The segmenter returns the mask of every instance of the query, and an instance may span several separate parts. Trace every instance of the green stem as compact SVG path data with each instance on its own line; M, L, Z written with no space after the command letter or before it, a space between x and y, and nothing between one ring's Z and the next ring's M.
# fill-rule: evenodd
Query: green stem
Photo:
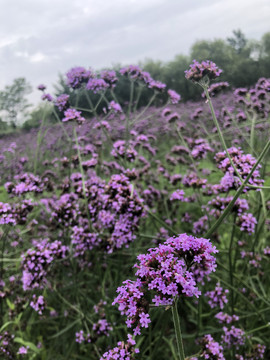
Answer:
M144 210L148 212L149 216L150 215L161 224L174 235L176 236L179 234L176 232L165 222L153 213L152 213L150 209L144 208Z
M226 155L229 159L230 163L234 170L237 175L241 181L242 183L243 181L243 180L231 158L230 154L228 152L224 137L223 136L223 135L216 117L212 102L207 88L206 86L203 86L204 91L207 98L210 109L214 123L217 129L220 140L224 149L226 153Z
M229 248L229 260L230 278L230 283L233 290L234 285L233 278L233 270L232 253L233 243L235 232L237 214L235 214L234 219L231 236ZM234 292L232 289L230 293L231 301L231 315L235 314L234 313Z
M179 360L185 360L184 348L183 345L181 332L180 321L179 315L177 309L177 300L175 300L173 305L172 308L173 318L175 330L176 335L177 343L178 350Z
M82 161L79 146L77 134L75 126L73 129L74 133L75 141L77 149L77 153L79 162L80 172L82 176L82 185L84 200L85 204L85 208L88 220L90 232L92 230L94 230L92 224L89 211L88 204L88 200L86 195L85 178L84 171L82 165Z

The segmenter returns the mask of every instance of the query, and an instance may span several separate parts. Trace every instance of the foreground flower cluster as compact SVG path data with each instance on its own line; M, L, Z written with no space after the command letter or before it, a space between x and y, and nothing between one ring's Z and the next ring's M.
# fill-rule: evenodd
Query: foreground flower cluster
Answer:
M216 269L216 262L213 254L218 252L215 246L205 239L182 234L177 237L173 237L168 239L157 248L148 249L148 254L143 254L138 256L139 263L135 264L137 281L126 280L122 286L117 289L118 295L112 304L118 304L121 314L127 316L126 326L133 327L135 335L140 334L140 327L147 328L150 321L149 310L149 306L151 302L156 306L163 305L172 305L174 301L175 297L183 296L190 297L198 297L201 293L198 288L198 284L203 282L204 278Z

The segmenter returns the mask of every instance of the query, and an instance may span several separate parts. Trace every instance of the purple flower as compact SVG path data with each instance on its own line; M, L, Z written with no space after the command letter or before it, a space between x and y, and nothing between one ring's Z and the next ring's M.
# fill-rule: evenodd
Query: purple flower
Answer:
M223 354L223 348L218 342L214 341L213 337L210 334L206 335L201 339L197 342L202 346L202 350L200 354L200 358L207 359L207 360L211 359L220 360L225 360L225 358Z
M206 76L207 76L209 80L215 79L217 77L221 74L222 70L218 68L216 64L211 61L207 60L200 63L198 61L194 60L193 59L193 64L190 65L190 69L185 71L185 78L194 82L198 82L204 78Z
M136 344L131 335L129 333L128 335L128 339L126 343L122 341L118 342L116 347L104 353L100 359L101 360L135 360L135 356L138 352L139 354L139 349L134 347Z
M86 70L85 68L81 67L77 67L73 68L66 74L67 78L67 85L74 89L80 88L82 84L87 83L88 80L93 77L92 71L90 70Z
M109 104L109 107L108 108L116 113L122 113L123 111L120 105L121 104L116 103L115 101L111 101Z
M157 306L162 305L172 305L176 296L197 297L201 294L197 286L198 282L203 282L203 278L210 274L216 268L215 259L212 254L217 252L216 248L206 239L181 234L177 237L173 237L166 240L164 244L160 244L157 248L153 248L149 249L147 254L142 254L137 257L139 262L133 266L137 269L136 275L137 281L126 280L122 286L117 289L118 295L112 305L118 304L120 313L127 316L126 326L134 328L134 334L140 334L140 327L147 327L150 320L148 313L149 306L148 295L153 294L152 302Z
M89 90L93 91L93 93L97 93L101 91L104 91L109 87L108 83L105 82L105 80L96 78L90 78L86 85L86 89Z
M236 350L237 349L245 344L245 334L243 330L234 326L230 326L232 327L229 330L227 327L223 327L224 335L222 335L222 341L227 348L231 348L232 346L236 346Z
M115 87L117 82L118 82L118 78L116 76L116 72L112 70L105 70L100 73L101 80L102 79L107 83L110 88L114 88Z
M223 290L223 289L218 282L215 288L215 290L206 292L205 295L205 296L209 298L208 303L209 304L211 308L220 307L218 308L223 309L225 304L228 302L226 295L229 291L228 289Z
M169 89L168 92L168 94L172 104L176 104L180 101L181 97L178 93L173 90Z
M43 91L46 89L46 86L42 84L41 84L39 85L38 85L37 89Z
M28 353L28 347L27 347L21 346L23 347L20 347L17 354L19 354L23 355Z
M48 93L46 94L44 93L41 97L42 100L46 100L50 102L54 101L53 100L53 97Z
M81 112L76 110L77 109L70 108L64 112L65 117L62 120L63 122L72 121L74 120L75 121L79 124L81 124L85 122L85 117L84 119L81 115Z
M65 111L68 106L69 95L65 94L61 94L61 95L57 97L54 101L55 106L57 106L60 111Z

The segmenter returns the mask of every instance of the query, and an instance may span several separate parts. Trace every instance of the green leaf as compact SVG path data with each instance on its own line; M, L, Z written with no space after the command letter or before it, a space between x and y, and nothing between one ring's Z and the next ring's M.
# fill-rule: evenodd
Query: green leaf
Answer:
M39 353L40 351L36 346L36 345L31 342L26 341L19 337L15 337L17 338L14 338L14 342L20 343L21 344L27 347L27 346L33 351L36 353Z

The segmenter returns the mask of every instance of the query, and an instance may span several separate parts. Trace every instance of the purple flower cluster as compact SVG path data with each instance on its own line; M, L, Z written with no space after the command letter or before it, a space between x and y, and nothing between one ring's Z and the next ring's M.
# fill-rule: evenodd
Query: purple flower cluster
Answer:
M123 175L113 175L107 184L96 176L92 175L90 179L85 184L86 190L86 194L88 198L88 207L92 224L97 233L89 233L88 224L85 225L85 218L81 217L78 220L79 226L75 226L72 237L73 244L75 244L75 254L80 255L84 254L87 249L92 249L93 246L99 246L109 253L124 246L128 247L129 243L136 239L135 232L138 227L140 220L144 215L142 200L138 196L128 178ZM74 185L75 191L81 198L83 196L81 179L74 179Z
M134 161L138 155L137 151L134 148L130 143L129 145L123 140L117 140L113 145L113 150L112 148L111 155L113 156L117 159L118 158L126 158L128 161L133 162L135 162Z
M46 207L49 213L51 213L51 221L59 226L60 225L67 226L74 225L78 222L76 220L79 215L80 217L80 212L77 194L71 192L63 195L57 200L53 200L52 198L48 199L42 199L42 202Z
M210 360L208 359L219 360L225 360L225 358L223 354L223 348L219 343L215 341L211 335L207 334L201 339L198 342L202 347L200 354L200 358Z
M109 84L105 82L105 80L101 78L90 78L86 85L86 89L91 91L95 94L101 91L104 91L109 88Z
M186 198L185 195L184 191L182 190L177 189L177 190L172 193L170 197L170 201L178 200L182 202L188 202L190 201L189 198Z
M15 183L9 182L5 183L5 187L8 193L11 194L18 196L31 192L38 193L42 193L44 189L45 188L44 183L40 177L31 173L25 173L14 177L15 180L17 180L17 183Z
M244 356L237 354L236 353L235 359L238 360L254 360L267 359L263 356L265 355L266 345L256 344L254 345L253 345L251 350L248 352L246 352Z
M246 339L244 331L242 329L231 326L231 327L229 330L227 327L223 327L224 335L222 335L222 342L223 342L225 347L230 348L233 346L237 347L235 348L237 349L245 344L245 339Z
M118 82L118 79L116 75L116 72L112 70L105 70L100 73L101 80L102 78L105 81L109 88L113 88L115 87L117 82Z
M67 85L72 88L75 89L80 88L82 84L87 83L89 79L93 77L93 74L91 70L87 70L83 67L77 67L73 68L66 74L67 78Z
M173 90L169 89L168 92L169 97L172 104L176 104L180 101L181 97L178 93Z
M20 225L24 225L26 222L28 214L32 211L34 207L34 202L33 204L31 200L24 200L22 201L11 205L8 203L4 203L0 202L0 225L10 224L13 225L17 224Z
M250 235L255 232L255 229L257 222L256 218L254 217L252 213L246 213L244 214L243 214L238 218L237 225L240 226L240 230L244 232L246 232Z
M60 110L58 111L63 111L67 110L67 109L69 106L69 95L65 94L61 94L61 95L57 97L54 101L54 105Z
M164 244L160 244L157 248L151 248L146 255L142 254L138 256L139 263L133 265L137 270L136 274L137 280L133 281L127 280L116 290L119 294L112 304L118 304L121 314L127 316L126 323L128 327L134 327L134 334L140 334L140 327L147 327L150 320L148 312L149 304L147 298L154 290L155 294L152 300L155 306L164 305L172 305L175 297L181 295L189 297L195 296L198 297L201 293L197 286L197 282L202 282L204 277L210 274L216 268L215 259L212 254L217 252L216 248L207 240L203 238L197 238L182 234L177 237L173 237L166 240Z
M81 331L75 333L75 337L76 337L75 341L80 344L84 342L89 342L87 343L91 342L91 335L89 333L85 335L83 330L79 330Z
M187 187L198 188L205 188L207 181L207 179L204 179L200 177L194 172L193 171L188 173L183 177L182 184Z
M239 320L239 316L235 315L232 315L232 316L228 314L221 312L220 312L214 316L216 317L214 318L218 319L219 323L231 324L231 323Z
M32 298L32 302L31 300L30 305L39 315L41 315L45 308L45 301L43 296L41 295L37 297L35 293Z
M218 168L222 170L225 175L222 179L220 185L218 185L217 190L224 192L226 192L231 189L237 189L241 185L241 181L237 176L234 169L230 163L229 158L227 158L225 150L216 154L215 158ZM242 179L246 179L255 163L256 163L256 159L250 154L245 155L241 149L241 148L232 147L227 150L238 172ZM264 181L260 176L259 170L262 165L258 165L257 169L253 173L251 177L248 182L251 185L259 186L263 185ZM247 191L248 187L244 190Z
M220 83L215 83L211 84L209 88L208 89L209 95L215 96L217 94L223 90L229 87L229 83L227 82L218 82ZM202 96L203 97L205 97L205 93L203 91Z
M123 111L120 105L121 104L119 104L112 100L109 104L109 110L111 110L115 113L117 114L118 113L122 113Z
M3 355L4 359L8 359L12 360L16 359L16 356L14 352L14 340L15 336L7 331L6 331L2 334L0 334L0 354Z
M43 288L47 281L46 277L53 263L57 259L62 259L66 257L69 251L67 246L62 245L61 241L57 240L49 244L47 238L39 243L33 248L27 250L26 254L22 254L22 266L23 270L22 281L24 290L29 290L37 288Z
M41 98L43 101L47 100L48 102L52 102L53 100L52 94L51 96L49 93L44 93L41 97Z
M131 79L136 80L142 81L144 83L149 87L147 88L151 88L155 90L160 91L164 90L166 87L166 85L158 81L152 79L151 75L147 72L146 71L142 71L138 66L130 65L121 69L120 70L120 74L125 76L129 76ZM175 94L174 97L175 99Z
M208 206L206 208L210 215L214 216L215 218L219 218L221 214L225 209L231 201L234 198L231 196L224 198L218 196L208 202ZM231 211L239 216L241 216L245 211L249 209L249 206L247 200L238 198L235 203Z
M205 295L205 296L209 298L208 303L212 309L213 308L218 307L218 308L223 309L226 303L228 303L228 298L227 300L226 294L228 294L229 290L227 289L223 290L219 283L217 283L215 289L216 290L206 292Z
M216 78L221 75L222 70L218 68L216 64L211 61L207 60L200 63L198 61L194 60L193 59L193 64L190 65L190 69L185 71L185 78L194 82L198 82L204 78L206 75L210 81L211 80Z
M65 117L61 120L64 122L72 121L76 121L79 125L83 124L85 122L85 118L81 116L81 111L77 111L76 109L70 108L64 112Z
M101 360L135 360L135 355L139 353L139 349L134 347L136 344L135 340L133 340L131 335L129 334L128 333L128 338L126 344L122 341L118 342L116 347L104 353L100 359Z

